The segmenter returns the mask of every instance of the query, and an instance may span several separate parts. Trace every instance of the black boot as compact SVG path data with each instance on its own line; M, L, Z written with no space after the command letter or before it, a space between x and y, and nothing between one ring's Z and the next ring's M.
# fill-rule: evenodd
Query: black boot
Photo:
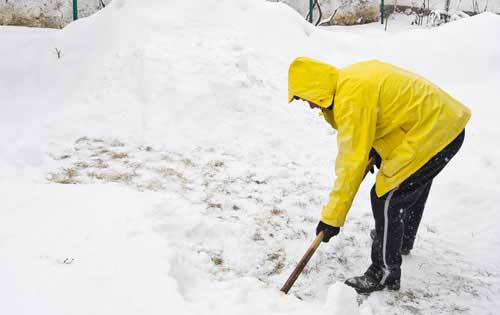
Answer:
M390 290L400 290L400 281L398 280L394 281L390 283L381 284L379 280L375 278L368 273L361 276L348 278L345 282L345 284L352 287L360 294L369 294L369 293L382 290L386 288Z

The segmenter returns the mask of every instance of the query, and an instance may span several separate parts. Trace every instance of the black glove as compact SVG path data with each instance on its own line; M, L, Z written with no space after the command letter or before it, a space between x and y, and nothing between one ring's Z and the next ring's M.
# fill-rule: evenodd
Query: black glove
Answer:
M322 230L324 235L323 239L323 242L327 243L332 237L336 235L340 232L340 228L329 225L321 221L320 221L317 226L316 231L316 235L318 235Z

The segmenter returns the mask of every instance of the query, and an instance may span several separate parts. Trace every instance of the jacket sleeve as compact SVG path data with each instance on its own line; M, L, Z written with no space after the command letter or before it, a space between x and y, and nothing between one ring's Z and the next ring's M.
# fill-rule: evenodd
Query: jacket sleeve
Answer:
M329 201L322 211L321 221L327 224L338 227L342 226L363 178L371 148L374 140L376 125L378 102L378 91L369 84L358 84L351 87L345 87L344 92L335 98L334 113L338 128L338 153L335 165L336 180L329 196Z

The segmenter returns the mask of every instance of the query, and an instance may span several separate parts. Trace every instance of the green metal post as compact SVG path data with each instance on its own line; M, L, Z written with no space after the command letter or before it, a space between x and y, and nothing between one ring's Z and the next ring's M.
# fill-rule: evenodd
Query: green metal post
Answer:
M384 12L385 14L384 0L381 0L380 8L381 20L381 24L384 24Z
M73 20L77 20L78 18L78 5L77 0L73 0Z
M309 0L309 22L311 22L312 24L313 18L313 0Z

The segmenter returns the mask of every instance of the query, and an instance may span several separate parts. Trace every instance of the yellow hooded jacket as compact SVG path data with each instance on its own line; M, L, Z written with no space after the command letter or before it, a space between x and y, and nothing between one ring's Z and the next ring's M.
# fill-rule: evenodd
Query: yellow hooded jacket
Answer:
M293 61L289 70L289 103L296 96L321 106L325 120L338 130L338 153L335 165L336 179L327 204L322 211L322 222L337 227L343 226L346 216L362 180L372 146L382 158L382 164L376 178L376 194L380 197L395 188L452 141L465 127L471 115L470 110L431 82L411 72L395 66L375 60L357 63L342 69L305 57L300 57Z

